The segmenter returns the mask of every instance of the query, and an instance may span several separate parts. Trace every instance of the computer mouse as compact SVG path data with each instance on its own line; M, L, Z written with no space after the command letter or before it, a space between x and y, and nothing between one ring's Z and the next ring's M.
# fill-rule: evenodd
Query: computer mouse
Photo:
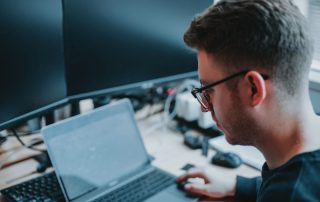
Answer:
M237 154L229 152L224 153L222 152L218 152L212 157L211 162L212 164L217 165L224 167L231 168L236 168L240 166L243 162L242 160Z
M185 191L185 185L192 183L191 182L187 180L187 181L176 182L177 188L182 191ZM201 196L198 194L187 192L185 192L185 196L191 199L194 199L189 201L199 201L197 200L193 200L198 198ZM183 201L185 201L184 199Z
M185 185L191 183L188 181L182 181L180 182L176 182L176 185L178 189L184 191L184 189Z

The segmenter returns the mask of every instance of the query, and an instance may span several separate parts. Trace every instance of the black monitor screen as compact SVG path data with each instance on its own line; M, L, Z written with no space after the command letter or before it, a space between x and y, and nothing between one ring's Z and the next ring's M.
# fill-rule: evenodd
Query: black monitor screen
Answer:
M183 41L183 35L195 14L201 12L213 2L212 0L134 0L69 0L64 2L65 41L68 95L77 97L93 96L120 89L140 86L147 81L157 82L181 78L196 74L197 64L195 53L188 49Z
M0 101L0 130L10 126L17 122L27 119L35 115L61 104L66 97L66 89L64 69L63 34L62 4L61 0L1 0L0 3Z

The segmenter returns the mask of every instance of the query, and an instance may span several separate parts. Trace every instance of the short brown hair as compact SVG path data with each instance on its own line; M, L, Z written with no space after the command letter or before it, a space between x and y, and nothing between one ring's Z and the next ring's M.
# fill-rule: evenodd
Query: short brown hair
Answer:
M253 68L257 67L264 68L270 75L273 80L290 95L296 94L296 89L300 87L301 83L305 81L308 74L312 59L313 49L312 40L304 17L296 6L289 0L221 0L215 5L210 6L205 12L194 18L184 36L184 41L189 47L203 50L210 54L214 54L219 61L226 66L226 71L229 72L246 68Z

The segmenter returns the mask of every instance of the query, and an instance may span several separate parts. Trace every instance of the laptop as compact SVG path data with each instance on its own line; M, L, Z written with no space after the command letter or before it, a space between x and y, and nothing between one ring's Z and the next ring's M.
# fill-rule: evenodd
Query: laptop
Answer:
M88 113L79 115L46 127L42 131L43 137L58 180L66 201L78 202L89 201L143 201L152 202L175 201L197 201L197 198L193 198L177 188L175 184L175 177L172 175L151 165L151 161L144 146L135 118L133 109L129 100L124 99L114 103L98 108Z

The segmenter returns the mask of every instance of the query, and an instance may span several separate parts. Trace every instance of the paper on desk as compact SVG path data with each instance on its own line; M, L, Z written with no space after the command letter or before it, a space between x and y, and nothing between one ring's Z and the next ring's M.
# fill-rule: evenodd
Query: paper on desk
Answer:
M261 152L254 147L252 146L248 146L232 145L227 142L224 136L218 136L220 137L213 138L209 141L210 147L218 151L225 152L231 152L235 153L240 156L245 163L246 164L253 167L258 169L261 170L263 165L265 161L265 159Z

